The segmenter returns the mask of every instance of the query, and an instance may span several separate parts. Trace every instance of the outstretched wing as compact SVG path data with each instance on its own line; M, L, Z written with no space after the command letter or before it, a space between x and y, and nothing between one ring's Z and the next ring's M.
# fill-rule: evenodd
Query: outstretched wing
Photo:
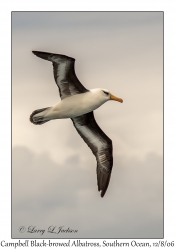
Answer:
M41 58L52 62L55 81L59 89L59 91L61 99L63 99L69 96L87 92L88 91L81 83L76 76L74 68L75 60L76 59L63 55L50 53L46 52L32 51L35 55Z
M96 122L94 116L93 112L92 112L85 114L78 117L72 118L73 123L77 131L90 148L95 156L97 161L97 181L98 189L101 193L101 197L103 197L108 187L108 186L110 179L113 164L112 147L112 142L110 138L102 131Z

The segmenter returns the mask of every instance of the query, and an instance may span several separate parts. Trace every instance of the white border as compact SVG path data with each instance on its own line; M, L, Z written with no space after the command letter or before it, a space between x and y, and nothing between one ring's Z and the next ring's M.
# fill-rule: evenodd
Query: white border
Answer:
M11 120L10 116L11 112L11 11L42 11L51 11L56 10L61 11L71 11L75 10L88 11L157 11L164 11L164 42L165 40L164 61L165 66L164 71L165 78L164 85L164 113L164 126L165 130L164 137L165 183L164 181L165 193L164 205L165 213L165 228L164 235L165 239L173 241L175 229L175 205L174 198L175 156L174 138L175 134L174 130L175 126L175 114L174 110L175 104L175 96L174 92L175 80L174 72L175 67L174 61L175 55L174 23L175 25L174 5L175 5L173 0L165 1L151 1L153 0L141 1L124 0L122 1L80 1L61 1L55 0L45 1L19 1L11 0L1 3L0 24L1 35L0 42L1 54L0 93L0 112L1 116L0 131L0 149L1 154L0 161L1 170L0 177L0 190L1 208L0 219L1 223L0 230L0 240L4 239L10 241L11 237L11 154L10 150L11 144Z

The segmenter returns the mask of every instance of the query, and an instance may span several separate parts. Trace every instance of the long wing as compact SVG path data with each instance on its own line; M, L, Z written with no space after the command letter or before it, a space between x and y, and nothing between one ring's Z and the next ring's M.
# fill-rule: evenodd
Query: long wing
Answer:
M61 99L77 94L83 93L88 91L81 83L76 76L74 68L75 60L76 59L63 55L50 53L46 52L32 51L35 55L41 58L52 62L55 81L59 89L59 91Z
M77 131L90 148L95 156L97 161L97 181L98 189L101 193L101 197L103 197L108 187L108 186L110 179L113 164L112 147L112 143L111 139L107 137L107 136L100 128L96 122L92 111L89 113L85 114L78 117L72 118L73 123Z

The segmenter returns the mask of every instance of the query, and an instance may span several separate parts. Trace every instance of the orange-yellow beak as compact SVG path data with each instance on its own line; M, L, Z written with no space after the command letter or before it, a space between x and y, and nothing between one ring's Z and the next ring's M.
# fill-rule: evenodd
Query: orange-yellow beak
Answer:
M115 96L111 94L110 95L110 99L113 100L123 103L123 100L122 99Z

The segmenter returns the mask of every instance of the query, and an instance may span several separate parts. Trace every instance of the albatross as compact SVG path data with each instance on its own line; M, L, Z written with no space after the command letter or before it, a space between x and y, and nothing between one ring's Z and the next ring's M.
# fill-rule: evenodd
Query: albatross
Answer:
M122 99L115 96L105 89L98 88L89 90L84 87L78 79L75 73L74 65L75 63L75 59L65 55L46 52L32 51L34 55L48 61L52 62L53 68L54 78L59 90L61 101L54 105L55 106L34 110L30 116L30 121L36 125L40 125L54 119L58 119L71 118L74 126L78 133L89 147L96 158L97 164L96 172L97 174L97 184L101 197L104 196L109 184L113 164L112 145L112 141L101 129L96 122L93 111L109 100L113 100L122 103Z

